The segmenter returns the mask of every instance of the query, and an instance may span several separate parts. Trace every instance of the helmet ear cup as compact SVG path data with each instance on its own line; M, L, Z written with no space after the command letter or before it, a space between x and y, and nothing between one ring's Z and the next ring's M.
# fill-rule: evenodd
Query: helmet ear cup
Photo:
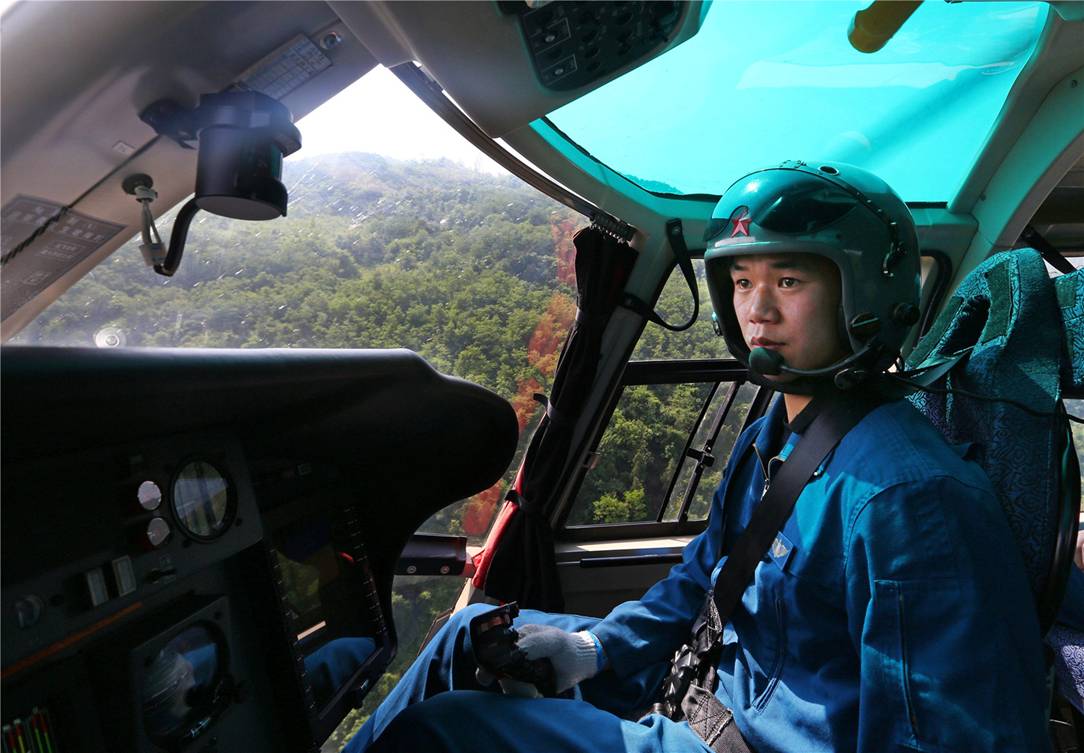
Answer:
M850 334L848 328L846 315L842 301L837 309L837 334L840 341L848 351L853 352L853 350L850 346Z
M712 307L712 325L716 334L723 337L731 356L747 365L748 349L741 334L733 306L733 284L730 273L730 261L727 257L713 260L705 260L705 270Z

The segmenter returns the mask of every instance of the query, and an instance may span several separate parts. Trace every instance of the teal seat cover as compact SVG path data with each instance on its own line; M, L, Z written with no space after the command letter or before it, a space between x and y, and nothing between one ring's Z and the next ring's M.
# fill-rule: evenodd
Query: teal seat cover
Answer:
M1055 285L1038 251L1018 249L991 256L968 275L909 359L908 368L919 368L970 349L969 355L931 386L935 388L961 389L984 396L1013 399L1039 411L1053 413L1059 409L1063 378L1078 385L1084 371L1082 334L1084 296L1080 272L1064 276ZM961 395L916 393L908 397L952 443L972 443L971 451L991 479L1021 551L1036 598L1043 594L1050 574L1058 534L1060 505L1059 473L1065 429L1061 418L1033 416L1010 404L978 400ZM1041 615L1057 605L1039 605Z
M1062 382L1064 389L1084 389L1084 269L1072 273L1063 275L1055 279L1058 304L1061 311L1067 346L1067 358L1064 366Z

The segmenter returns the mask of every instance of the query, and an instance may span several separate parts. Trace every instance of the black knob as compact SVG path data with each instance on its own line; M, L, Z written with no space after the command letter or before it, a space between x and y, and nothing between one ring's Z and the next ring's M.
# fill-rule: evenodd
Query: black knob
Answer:
M153 180L149 175L138 173L126 176L122 182L122 188L127 194L134 195L138 187L153 188Z
M38 622L45 608L44 602L36 595L33 594L19 598L15 603L14 610L16 615L17 623L20 629L28 629L35 626Z
M918 307L910 303L899 303L894 307L892 315L894 320L898 323L906 326L910 326L918 322L920 315Z
M835 375L834 382L837 388L844 391L851 389L864 381L868 375L866 371L862 369L845 369Z

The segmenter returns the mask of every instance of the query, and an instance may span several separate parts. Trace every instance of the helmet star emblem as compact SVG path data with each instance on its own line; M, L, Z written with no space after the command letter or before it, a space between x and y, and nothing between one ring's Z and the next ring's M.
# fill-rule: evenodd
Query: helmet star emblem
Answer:
M739 235L746 236L750 236L749 227L750 220L748 207L742 206L735 210L734 214L732 215L731 220L733 227L729 237L733 238Z

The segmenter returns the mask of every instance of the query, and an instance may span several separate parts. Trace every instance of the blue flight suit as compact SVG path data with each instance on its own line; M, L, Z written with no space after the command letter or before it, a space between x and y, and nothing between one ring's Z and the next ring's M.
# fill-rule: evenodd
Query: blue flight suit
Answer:
M1045 711L1047 695L1040 634L1023 563L988 479L978 466L961 458L907 401L896 401L873 410L839 443L804 489L791 516L757 570L725 632L716 695L733 710L738 727L757 753L833 753L841 751L986 751L1032 753L1049 750ZM639 600L620 604L603 620L525 612L519 622L545 622L570 630L591 629L605 650L607 671L581 684L578 700L528 700L478 692L435 693L476 687L465 632L471 612L446 626L346 749L359 752L387 729L372 750L473 750L484 739L500 750L666 751L707 749L685 725L651 715L638 722L623 719L654 701L674 650L684 641L722 564L720 541L727 550L747 523L769 479L800 438L787 430L782 399L738 440L716 496L707 529L685 548L683 561Z

